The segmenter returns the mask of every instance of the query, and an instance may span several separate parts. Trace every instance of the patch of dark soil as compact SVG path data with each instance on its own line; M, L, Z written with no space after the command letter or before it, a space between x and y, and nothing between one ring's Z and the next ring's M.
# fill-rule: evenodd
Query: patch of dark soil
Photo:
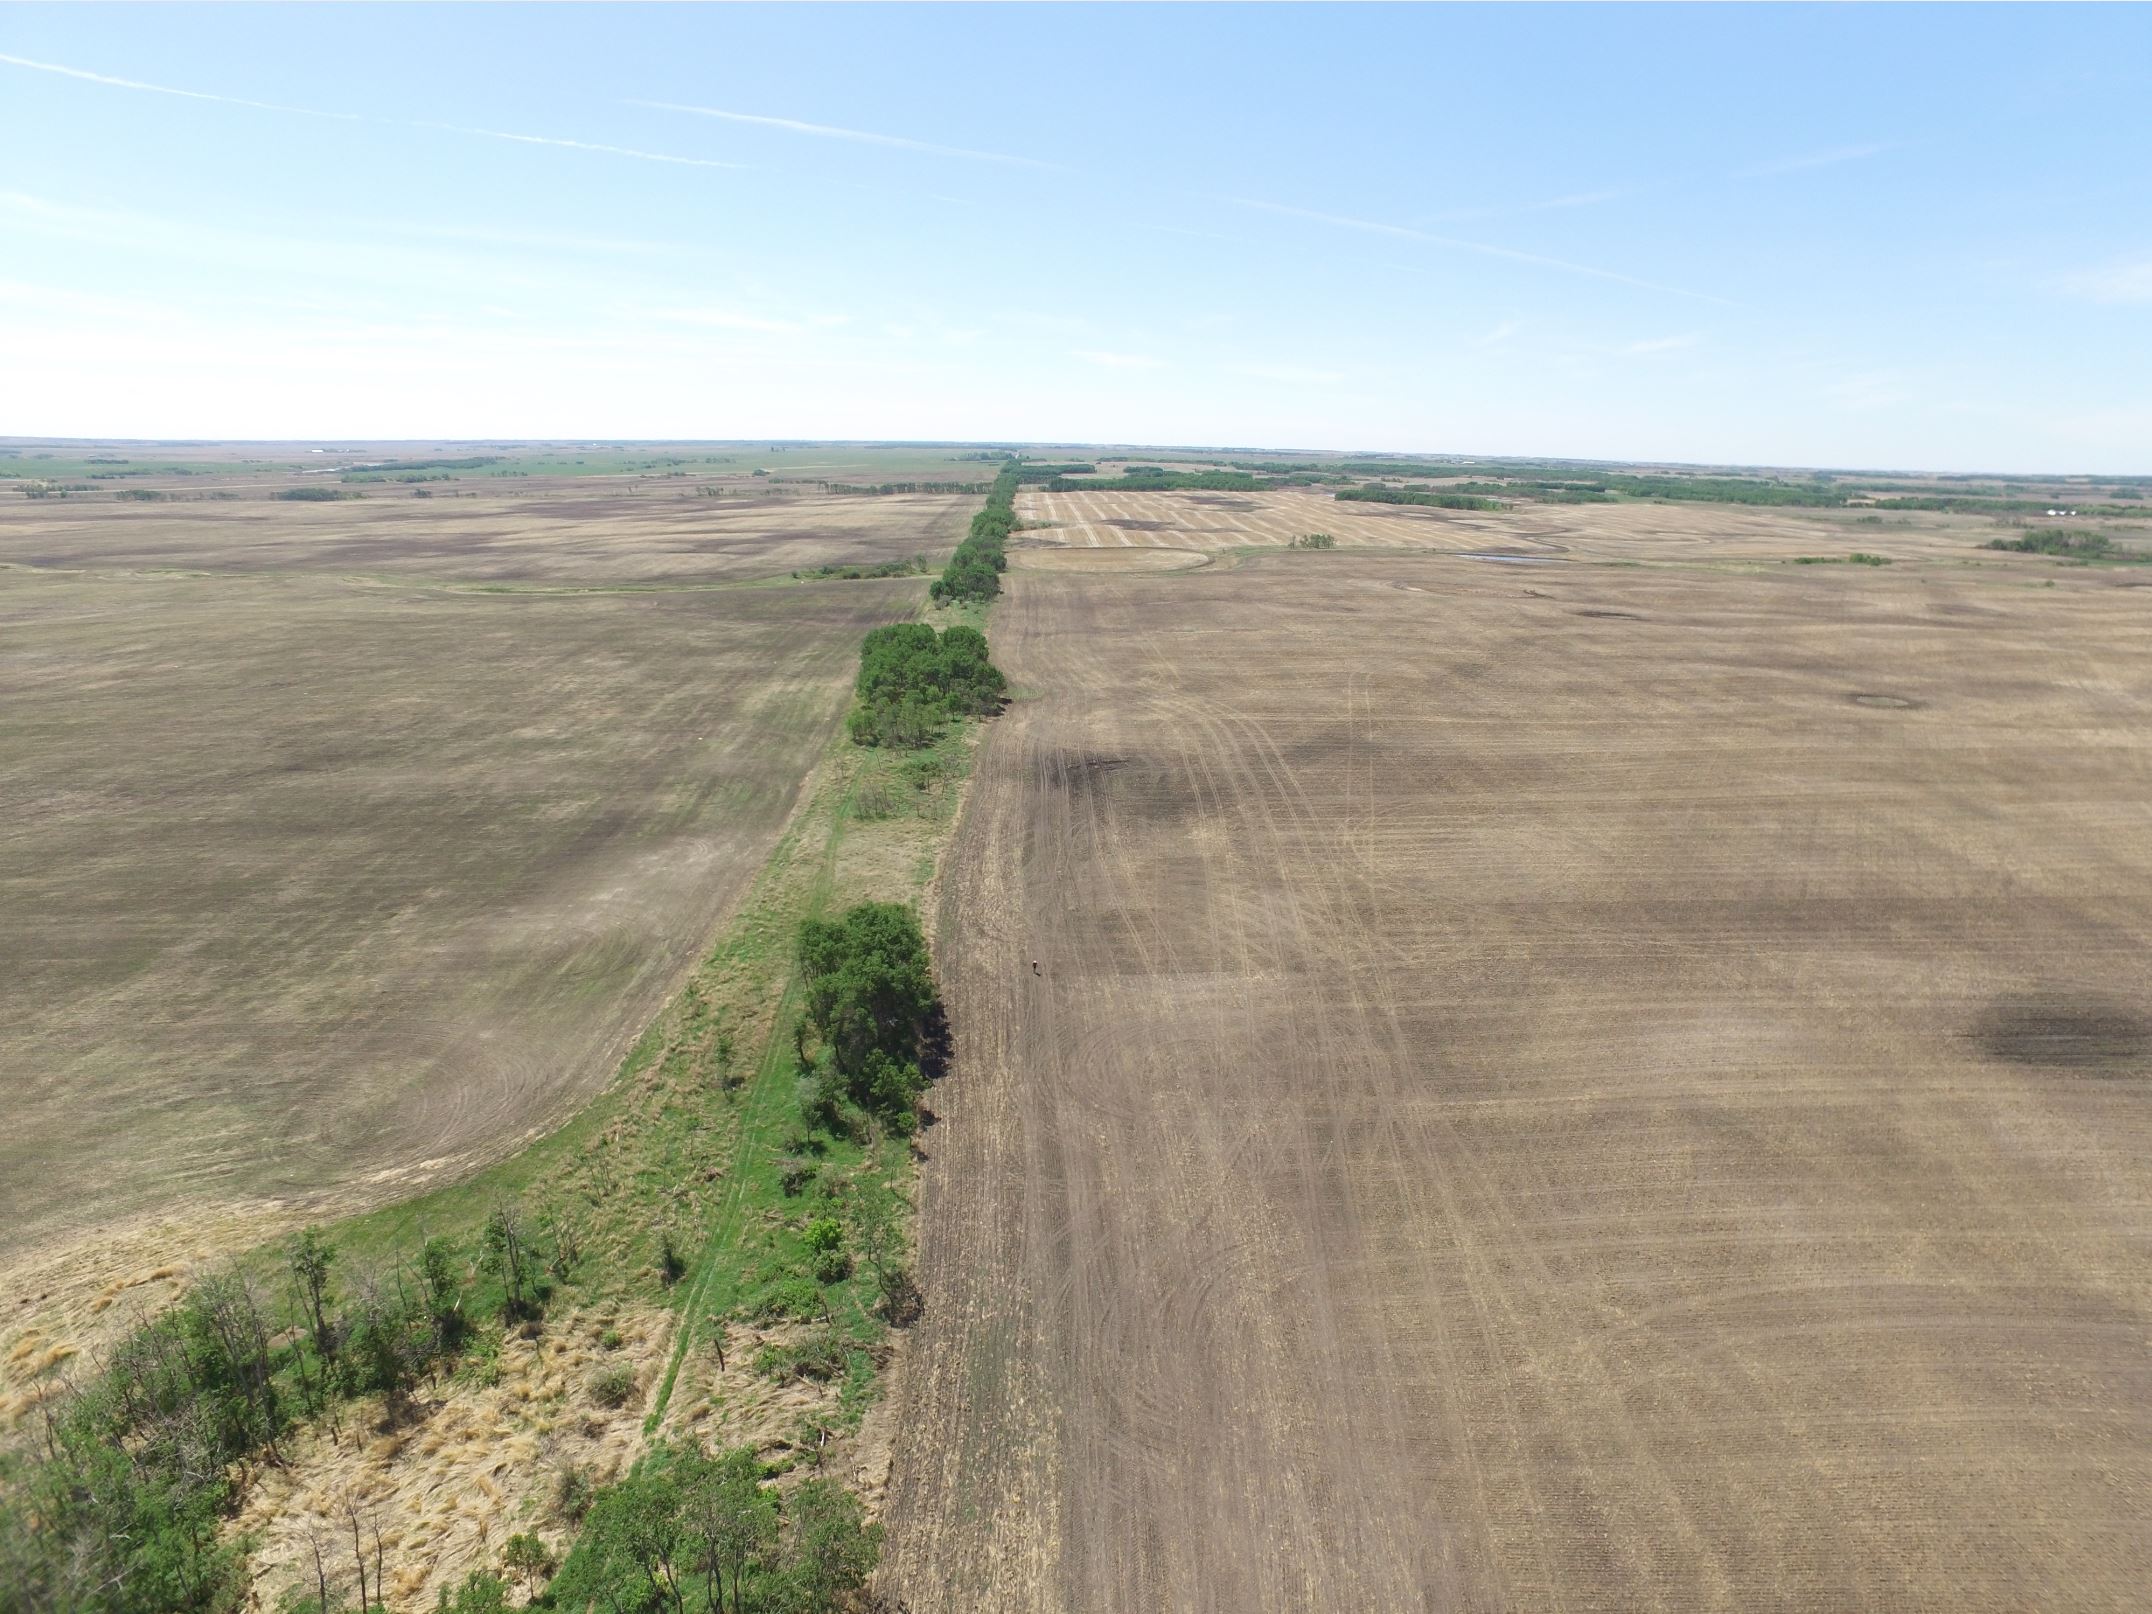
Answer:
M1153 532L1177 530L1177 524L1169 522L1128 518L1106 518L1102 524L1126 530Z
M1048 755L1041 763L1040 783L1045 789L1065 793L1074 809L1133 823L1178 823L1204 810L1190 780L1178 769L1151 759L1065 752Z
M1579 616L1598 619L1644 620L1640 614L1616 609L1586 608L1573 613Z
M1041 764L1041 782L1049 788L1064 790L1073 795L1093 793L1099 788L1105 777L1128 766L1129 758L1071 753L1054 753L1043 758Z
M1878 692L1855 692L1845 697L1853 704L1872 709L1907 710L1920 709L1926 704L1916 699Z
M1971 1035L1988 1058L2031 1067L2074 1070L2107 1078L2143 1074L2152 1058L2152 1018L2112 1000L2058 993L2037 993L1997 1000L1982 1014Z
M1189 496L1188 502L1210 508L1243 512L1256 510L1260 507L1254 502L1216 495L1195 494Z

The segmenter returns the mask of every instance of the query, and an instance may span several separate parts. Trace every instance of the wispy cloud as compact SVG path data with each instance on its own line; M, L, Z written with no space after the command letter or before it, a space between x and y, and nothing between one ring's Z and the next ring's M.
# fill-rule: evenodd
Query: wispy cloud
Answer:
M424 120L387 119L359 113L325 110L151 83L0 53L0 63L104 86L307 117L424 129L529 145L576 150L649 162L701 168L735 170L746 168L746 164L563 138Z
M1901 408L1915 400L1916 394L1908 386L1905 377L1897 370L1882 369L1847 375L1827 383L1820 389L1822 397L1835 407L1852 412L1869 412Z
M1018 155L944 145L907 137L821 124L796 119L747 113L709 107L635 98L624 104L825 138L911 150L937 155L1044 169L1055 169L1058 165Z
M2132 262L2124 262L2076 272L2063 276L2057 284L2066 294L2106 304L2152 303L2152 256Z
M1627 344L1620 350L1624 355L1638 356L1656 354L1684 349L1696 346L1704 339L1700 331L1638 340Z
M763 334L779 334L796 332L802 328L795 322L753 315L730 309L699 307L651 309L650 318L702 327Z
M1890 143L1873 143L1839 147L1770 161L1736 170L1735 178L1759 178L1823 168L1874 157L1894 148Z
M363 121L360 114L317 109L161 85L0 53L0 63L110 87L182 98L341 121Z
M1229 366L1231 373L1255 379L1307 386L1333 386L1345 380L1343 372L1285 364L1249 363Z
M1728 298L1624 274L1619 272L1475 240L1443 235L1405 226L1335 214L1249 198L1227 197L1226 201L1239 206L1358 231L1421 242L1668 294L1728 306L1737 306Z
M1137 221L1134 227L1156 233L1176 235L1188 238L1210 240L1241 246L1249 244L1242 238L1223 233L1180 226L1150 223Z
M1163 361L1153 356L1087 349L1074 351L1072 356L1085 362L1106 368L1122 370L1150 370L1162 367Z
M34 308L46 311L91 316L101 320L126 320L167 326L183 317L182 312L170 306L105 296L70 288L0 280L0 304Z
M1476 339L1477 344L1483 346L1493 346L1507 341L1522 329L1522 322L1510 318L1498 323Z
M1563 194L1536 201L1513 202L1448 209L1420 216L1417 225L1457 224L1518 217L1542 212L1576 209L1606 204L1623 198L1633 193L1632 187L1611 187Z
M1600 205L1619 200L1629 193L1624 188L1607 188L1558 196L1528 206L1524 211L1562 210Z
M645 255L692 250L655 241L603 238L558 233L507 230L485 227L384 220L368 222L367 228L385 233L490 246L625 255Z
M679 155L570 139L435 122L416 122L411 126L522 144L569 149L658 163L711 169L740 170L750 166L735 162Z

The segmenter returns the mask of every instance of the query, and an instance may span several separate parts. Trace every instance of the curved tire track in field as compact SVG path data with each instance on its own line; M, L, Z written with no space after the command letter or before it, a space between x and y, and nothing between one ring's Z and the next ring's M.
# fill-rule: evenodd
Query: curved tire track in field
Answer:
M2082 976L2078 996L2131 1004L2152 920L2152 806L2136 765L2152 722L2152 654L2119 593L2080 595L2069 678L2055 675L2055 622L1976 580L1929 573L1841 581L1592 569L1526 595L1499 572L1362 556L1147 579L1019 577L996 612L996 658L1029 690L987 736L944 893L939 957L959 1046L927 1143L920 1253L929 1311L906 1347L885 1583L916 1610L1739 1609L2130 1607L2152 1564L2137 1518L2152 1487L2152 1288L2145 1283L2149 1072L2032 1071L1982 1052L1980 1006L2019 993L2028 955ZM1879 716L1842 698L1863 686L1920 690L1926 707ZM1606 630L1565 617L1574 590L1636 618ZM1968 594L1994 604L1978 631L1924 621ZM2004 870L2026 899L1996 914Z

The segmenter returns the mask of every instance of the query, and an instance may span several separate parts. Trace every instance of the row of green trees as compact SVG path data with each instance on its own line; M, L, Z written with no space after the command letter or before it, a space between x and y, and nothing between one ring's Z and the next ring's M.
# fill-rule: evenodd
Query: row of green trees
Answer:
M657 1443L623 1480L590 1495L573 1548L530 1606L618 1614L829 1614L868 1607L866 1585L878 1559L882 1530L866 1521L860 1498L832 1480L813 1476L786 1490L772 1483L781 1473L747 1446L709 1454L693 1443ZM800 928L796 952L805 1001L797 1042L805 1119L822 1133L878 1136L912 1131L929 1077L944 1055L946 1029L924 937L913 910L901 904L864 902L831 919L808 919ZM770 1371L788 1365L806 1377L833 1378L852 1354L824 1289L853 1275L855 1253L874 1277L879 1315L900 1326L916 1317L920 1300L906 1258L899 1197L869 1165L806 1222L800 1241L813 1273L780 1284L781 1315L825 1318L825 1334L796 1347L765 1350ZM507 1583L483 1570L441 1598L441 1614L493 1614L507 1607ZM796 1141L805 1152L828 1147L826 1139ZM804 1159L788 1163L809 1179L815 1167ZM788 1197L806 1186L785 1181Z
M794 580L804 581L880 579L925 574L933 570L931 563L924 554L916 554L908 558L878 562L832 563L809 569L797 569L791 575Z
M850 735L855 744L913 749L929 745L951 721L962 717L986 715L998 709L1006 694L1006 678L990 661L985 636L976 629L956 624L940 632L924 623L899 623L871 629L862 643L860 668L855 685L857 701L847 721Z
M1046 482L1046 491L1116 491L1139 492L1184 491L1251 492L1293 484L1298 479L1263 477L1240 471L1173 471L1155 467L1129 467L1122 476L1113 478L1087 477L1072 481L1058 476Z
M929 588L936 603L985 602L999 596L1001 572L1006 568L1005 543L1016 527L1014 500L1021 474L1014 461L1005 463L992 484L983 509L974 516L968 534L958 546L942 575Z
M2040 554L2085 560L2106 559L2138 559L2140 554L2117 549L2106 534L2089 529L2041 528L2032 530L2017 538L1995 538L1983 546L1991 550Z
M1497 511L1509 508L1503 502L1478 496L1416 488L1393 488L1376 485L1339 489L1333 497L1337 500L1434 507L1454 510Z
M660 1444L651 1450L628 1478L595 1495L576 1545L538 1602L547 1607L626 1614L802 1614L855 1607L878 1555L881 1527L866 1523L860 1499L831 1480L811 1477L784 1495L765 1483L766 1472L754 1450L742 1447L711 1457L692 1445Z
M0 1457L0 1609L12 1614L189 1614L233 1608L245 1591L248 1542L229 1535L245 1464L283 1461L282 1444L303 1416L339 1427L348 1398L379 1392L395 1414L412 1391L454 1365L481 1321L534 1319L581 1255L573 1225L547 1211L532 1220L514 1200L498 1203L470 1247L437 1238L382 1269L346 1270L338 1251L318 1229L307 1229L285 1248L281 1274L257 1265L216 1273L195 1284L177 1304L124 1337L92 1377L59 1388L38 1405L33 1438Z
M992 484L941 480L937 481L899 481L868 485L825 481L818 484L823 491L835 495L958 494L974 494L991 491Z

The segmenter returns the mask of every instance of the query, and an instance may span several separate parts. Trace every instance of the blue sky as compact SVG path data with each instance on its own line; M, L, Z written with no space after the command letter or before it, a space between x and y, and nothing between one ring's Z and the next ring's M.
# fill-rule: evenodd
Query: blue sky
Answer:
M2152 8L1545 7L141 8L9 6L0 17L0 434L268 437L754 436L1115 441L1541 454L1875 467L2152 471Z

